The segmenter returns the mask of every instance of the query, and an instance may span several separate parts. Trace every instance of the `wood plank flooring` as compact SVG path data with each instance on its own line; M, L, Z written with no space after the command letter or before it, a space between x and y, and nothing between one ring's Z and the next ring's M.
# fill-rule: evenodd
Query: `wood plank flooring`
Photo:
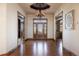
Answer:
M63 54L63 50L64 51L62 47L62 40L57 41L51 40L27 40L24 44L22 41L20 47L19 47L11 54L8 56L61 56L65 55L63 56L67 55L71 56L68 54L71 53L65 50L66 53Z
M9 56L15 56L13 55L17 56L21 55L22 56L55 56L56 54L56 45L54 41L52 40L29 40L24 43L25 44L20 45L20 47L16 49L16 51Z

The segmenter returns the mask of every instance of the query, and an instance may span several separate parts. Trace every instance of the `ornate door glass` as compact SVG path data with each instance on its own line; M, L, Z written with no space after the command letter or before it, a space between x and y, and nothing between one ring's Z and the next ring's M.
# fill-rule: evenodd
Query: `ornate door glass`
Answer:
M43 34L43 24L38 24L37 29L38 29L37 33L38 31L38 34Z
M34 34L36 34L36 24L34 24Z
M34 38L37 38L42 39L47 38L47 19L43 20L35 20L33 21L34 25L33 29L34 27L34 34L33 32Z

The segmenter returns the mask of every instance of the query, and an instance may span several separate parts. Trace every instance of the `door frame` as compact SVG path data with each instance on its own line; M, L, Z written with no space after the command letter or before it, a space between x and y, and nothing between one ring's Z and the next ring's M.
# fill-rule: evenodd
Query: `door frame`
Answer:
M23 26L23 32L24 36L23 34L23 39L25 39L25 16L23 15L18 11L17 12L17 46L19 42L18 43L18 39L20 39L22 37L19 38L18 35L18 23L19 15L23 16L24 21Z
M57 21L61 21L62 20L63 21L63 11L61 11L56 17L55 15L56 23L55 21L56 27L57 30L57 23L56 25ZM63 23L62 24L62 40L63 38ZM55 34L56 32L55 37L57 41L57 31L56 30ZM61 13L62 15L62 19L58 20L57 19L61 17Z
M48 38L48 34L47 36L48 32L48 19L47 18L45 19L40 19L42 20L46 20L46 40ZM33 19L33 39L35 39L34 36L34 23L35 25L34 20L40 20L38 19ZM41 22L40 24L42 24ZM44 28L44 26L42 27ZM37 24L36 25L37 27ZM45 29L43 29L43 30L44 30Z

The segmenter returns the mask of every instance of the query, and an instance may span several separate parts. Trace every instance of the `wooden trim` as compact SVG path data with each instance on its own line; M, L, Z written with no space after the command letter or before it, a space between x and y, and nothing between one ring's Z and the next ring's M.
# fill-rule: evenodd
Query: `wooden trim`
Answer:
M25 42L28 41L35 41L33 40L37 41L36 40L42 41L46 41L50 40L56 42L52 37L52 39L48 38L50 39L36 39L30 38L32 39L26 39Z
M28 38L24 41L31 40L54 40L54 38L50 38L44 39L36 39L32 38Z
M48 38L47 33L48 35L48 19L46 18L47 19L43 19L41 20L46 20L46 23L38 23L34 23L34 20L37 20L35 19L33 19L33 39L34 37L34 24L36 24L36 28L37 30L37 25L39 24L43 24L43 28L44 28L44 24L46 24L46 38ZM43 31L44 33L44 30Z
M26 40L30 39L28 40L33 39L35 38L27 38Z
M63 11L60 12L60 14L59 12L57 16L55 16L56 22L56 30L55 34L56 32L55 37L57 39L58 39L60 38L56 36L58 36L57 33L57 25L58 23L57 22L63 21ZM56 17L60 17L58 16L62 16L62 19L58 20L57 19ZM62 24L62 34L63 32L63 22ZM63 39L63 35L62 38L60 39ZM60 26L59 25L59 27L60 27Z
M19 15L23 16L24 21L23 24L23 32L22 36L23 34L23 39L25 39L25 16L18 11L17 12L17 34L18 36L18 17ZM18 40L19 38L17 37L17 46L18 44ZM20 38L21 38L21 37L20 36Z

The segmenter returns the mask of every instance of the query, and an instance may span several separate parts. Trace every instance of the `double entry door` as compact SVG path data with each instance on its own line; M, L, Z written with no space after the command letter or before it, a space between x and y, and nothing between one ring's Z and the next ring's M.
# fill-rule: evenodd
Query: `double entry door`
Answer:
M33 36L34 34L34 39L46 39L47 37L47 23L34 23L34 31Z

